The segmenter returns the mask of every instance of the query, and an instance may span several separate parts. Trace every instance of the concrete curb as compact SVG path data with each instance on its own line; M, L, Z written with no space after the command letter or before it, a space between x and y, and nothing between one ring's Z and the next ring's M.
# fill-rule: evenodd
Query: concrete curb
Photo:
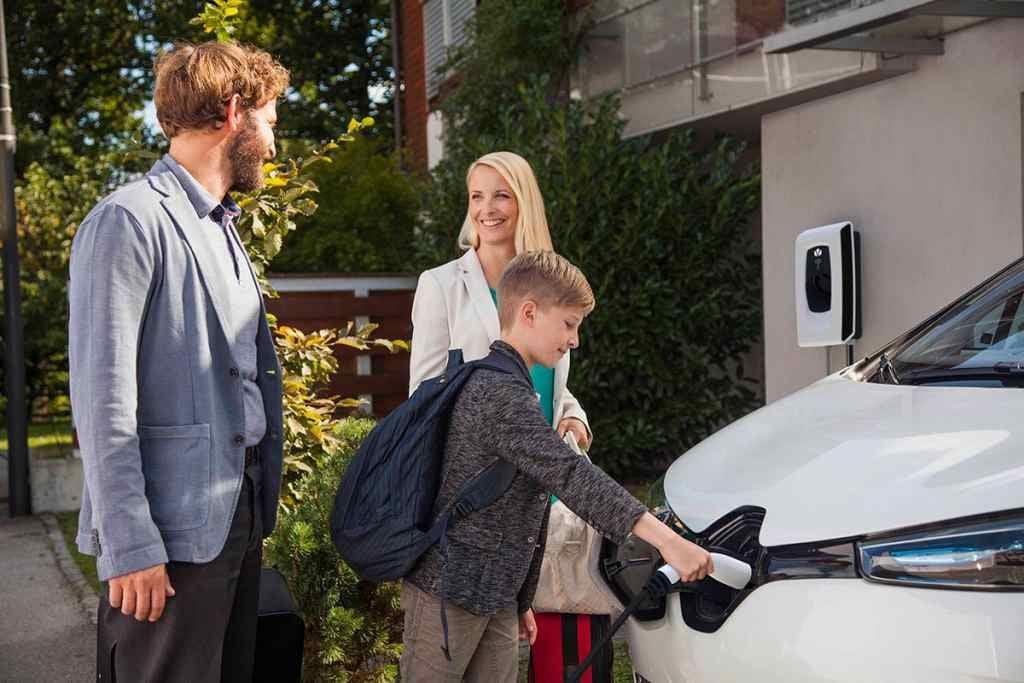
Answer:
M38 516L46 529L48 544L55 558L57 566L67 583L78 600L80 608L86 616L89 622L95 626L97 622L98 597L84 576L68 550L66 546L63 534L60 529L55 516L51 513L43 513Z

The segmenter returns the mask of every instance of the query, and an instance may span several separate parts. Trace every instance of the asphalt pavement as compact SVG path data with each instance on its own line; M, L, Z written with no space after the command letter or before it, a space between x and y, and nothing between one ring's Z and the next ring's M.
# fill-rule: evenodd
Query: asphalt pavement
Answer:
M0 506L0 644L0 683L54 683L95 681L95 594L85 581L66 548L55 518L51 514L13 518L7 517L7 505Z

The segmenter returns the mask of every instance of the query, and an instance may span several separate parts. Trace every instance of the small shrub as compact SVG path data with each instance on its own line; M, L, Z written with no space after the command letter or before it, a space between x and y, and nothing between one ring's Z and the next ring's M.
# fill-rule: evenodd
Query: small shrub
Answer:
M265 543L265 563L278 568L286 578L306 623L304 680L318 682L375 682L394 681L397 677L397 663L401 650L402 617L399 608L399 592L397 583L373 584L362 582L340 558L330 538L330 517L336 492L342 473L373 424L371 420L348 418L338 422L333 431L335 449L317 455L313 464L314 473L299 477L292 486L301 503L288 509L282 509L275 532Z

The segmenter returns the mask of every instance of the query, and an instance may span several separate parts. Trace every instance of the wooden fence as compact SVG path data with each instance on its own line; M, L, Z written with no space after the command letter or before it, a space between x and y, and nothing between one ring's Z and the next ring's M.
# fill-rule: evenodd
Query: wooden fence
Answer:
M327 328L343 328L350 320L360 325L370 322L380 324L375 335L390 339L411 339L411 311L416 282L416 277L400 275L274 275L269 279L281 297L268 301L268 309L277 317L279 322L306 332ZM378 417L384 416L406 398L409 378L409 354L401 351L393 355L382 349L365 353L338 346L335 353L339 359L339 371L328 390L332 396L363 398L368 404L369 412Z

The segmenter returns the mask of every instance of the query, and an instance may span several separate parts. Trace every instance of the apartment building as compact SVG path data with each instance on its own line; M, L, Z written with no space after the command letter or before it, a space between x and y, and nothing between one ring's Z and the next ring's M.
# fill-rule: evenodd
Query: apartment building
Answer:
M789 393L846 364L847 348L807 349L797 346L794 283L796 235L806 229L849 219L861 234L863 335L852 347L856 357L869 353L1002 266L1024 255L1024 0L599 0L591 3L575 1L569 6L593 19L573 84L585 98L616 90L621 97L627 137L682 127L730 133L753 142L762 163L761 251L763 255L764 391L769 402ZM405 0L399 3L402 131L414 165L425 170L443 155L442 122L434 110L444 82L436 70L448 47L466 39L465 22L474 15L476 0Z

